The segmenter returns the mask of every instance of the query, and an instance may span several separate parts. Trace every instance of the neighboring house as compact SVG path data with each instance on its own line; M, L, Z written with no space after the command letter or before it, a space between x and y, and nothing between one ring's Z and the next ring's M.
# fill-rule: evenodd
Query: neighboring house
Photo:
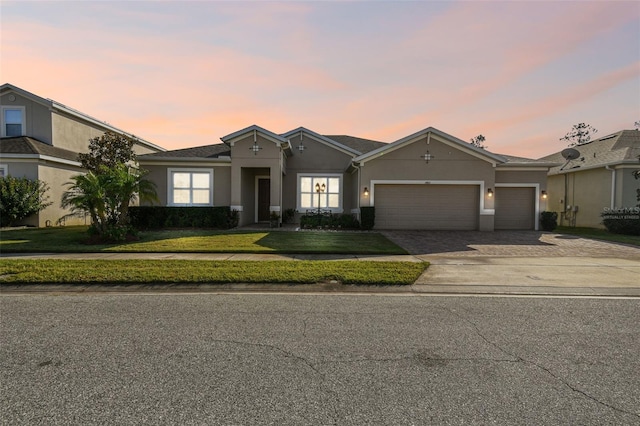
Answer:
M148 178L157 184L161 204L169 206L229 206L240 213L240 225L269 221L271 213L281 214L285 209L295 209L299 215L319 210L360 215L360 207L375 206L375 229L469 230L520 229L538 230L539 211L546 210L547 172L557 161L535 160L493 154L431 127L389 144L347 136L324 136L302 127L280 135L255 125L220 138L224 143L143 155L138 158L141 167L150 171Z
M640 181L633 178L632 171L640 169L640 131L632 130L624 130L574 147L578 152L577 158L567 161L560 152L541 158L540 161L561 163L551 168L548 177L548 190L551 195L548 202L548 210L560 213L560 223L569 226L592 227L603 227L600 215L606 208L628 208L637 206L637 191L640 187Z
M61 196L66 189L65 184L74 175L85 172L77 160L78 153L88 152L89 140L110 131L129 136L133 136L106 123L54 101L40 97L10 84L3 84L0 89L0 176L26 177L30 179L40 179L49 185L48 195L53 204L37 214L26 219L22 224L43 227L58 224L60 218L69 213L60 207ZM135 154L145 154L162 151L165 149L136 137L137 142L134 148ZM65 223L84 223L84 219L74 219Z

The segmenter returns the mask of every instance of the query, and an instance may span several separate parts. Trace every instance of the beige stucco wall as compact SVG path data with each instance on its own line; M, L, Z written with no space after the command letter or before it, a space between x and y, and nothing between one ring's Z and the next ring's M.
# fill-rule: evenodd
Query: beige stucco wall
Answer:
M204 169L209 170L213 169L213 206L230 206L230 183L231 167L228 165L218 165L214 163L202 164L204 163L174 163L170 165L165 164L159 165L150 165L142 163L141 167L149 172L145 178L155 183L159 202L153 204L164 206L168 205L168 169L186 169L193 170Z
M280 146L258 134L257 143L262 149L256 154L249 148L254 144L253 133L249 133L245 138L235 141L231 149L232 164L231 169L231 185L230 206L243 206L240 215L240 226L255 222L255 175L261 175L269 176L271 180L270 206L280 207L283 159L284 154Z
M611 204L611 172L603 168L566 173L566 206L570 206L572 211L577 206L578 210L575 214L570 212L562 214L565 210L565 205L562 201L565 197L565 174L548 176L548 185L550 193L549 210L559 212L559 224L580 227L602 227L600 213Z
M297 135L292 142L293 148L292 156L287 159L287 173L283 180L283 210L291 208L298 209L297 203L298 187L298 177L299 173L310 174L340 174L342 178L342 203L343 213L350 213L352 209L357 208L357 200L354 196L357 186L357 175L345 172L351 162L352 155L336 149L305 135L303 137L302 142L306 149L302 152L295 148L300 144L300 139ZM297 222L304 211L299 211L295 218Z
M51 128L52 116L48 107L12 92L4 94L0 98L0 105L11 107L25 107L25 114L26 122L25 135L32 137L48 144L52 144L52 135ZM16 96L14 101L9 100L10 95Z
M95 137L98 137L104 134L105 130L96 126L80 122L77 118L67 116L55 110L52 114L52 123L53 145L57 147L62 148L76 152L83 153L88 152L89 140Z
M428 181L484 181L485 188L494 187L494 168L492 164L479 158L456 149L444 143L432 139L429 146L422 140L405 146L378 158L366 162L361 168L361 178L359 192L361 196L361 206L369 206L369 198L362 195L365 186L371 189L371 180L403 180ZM493 209L493 199L485 199L485 209ZM428 151L433 157L428 163L420 157Z
M82 168L58 164L46 163L42 162L38 168L39 178L47 183L51 189L49 191L50 199L54 203L39 214L38 222L38 226L43 227L47 225L48 220L51 226L57 226L61 218L71 212L60 207L63 193L68 189L67 183L72 181L70 177L83 173ZM83 225L91 223L89 218L68 217L64 221L64 225L68 226L73 225Z
M637 190L640 189L640 180L633 178L633 171L640 169L640 164L637 166L621 168L616 170L616 198L615 207L635 207L640 203L637 199Z
M39 179L47 184L49 188L46 193L48 199L52 204L39 213L23 220L18 225L45 227L48 220L51 226L57 226L59 219L70 212L60 207L62 195L67 189L66 183L70 181L72 176L81 173L81 168L57 163L34 160L10 161L6 161L6 159L0 159L0 164L8 164L9 175L16 177L25 177L32 180ZM83 219L71 218L66 220L66 225L83 224L85 223Z

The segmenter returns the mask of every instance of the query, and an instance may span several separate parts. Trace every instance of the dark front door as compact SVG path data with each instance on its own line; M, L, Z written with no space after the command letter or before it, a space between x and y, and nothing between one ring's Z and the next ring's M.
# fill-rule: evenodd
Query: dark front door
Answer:
M258 178L258 221L261 222L270 221L270 213L269 209L270 205L270 179L266 179Z

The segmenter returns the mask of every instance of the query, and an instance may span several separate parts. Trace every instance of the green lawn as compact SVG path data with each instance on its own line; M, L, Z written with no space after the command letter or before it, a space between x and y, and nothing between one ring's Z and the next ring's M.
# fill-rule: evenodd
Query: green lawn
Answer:
M103 284L107 285L155 283L315 283L336 280L345 284L396 285L411 285L427 267L429 263L403 262L348 261L207 261L185 260L72 260L48 259L28 260L0 259L0 284L48 284L53 283L76 284Z
M594 239L640 246L640 236L636 236L617 234L611 233L605 229L577 227L569 227L563 226L558 228L553 232L572 235Z
M101 245L86 245L87 238L86 227L66 227L64 228L46 228L0 231L0 251L8 253L13 252L66 253L101 252L145 252L158 253L162 252L239 253L361 254L380 254L385 255L406 254L405 250L390 241L380 234L372 232L277 231L244 231L184 230L148 231L140 233L140 240L126 243Z

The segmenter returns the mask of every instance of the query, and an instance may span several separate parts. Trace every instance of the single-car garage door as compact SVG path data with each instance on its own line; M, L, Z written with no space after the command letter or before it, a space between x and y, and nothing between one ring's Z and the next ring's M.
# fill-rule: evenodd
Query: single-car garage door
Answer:
M436 230L477 230L479 213L479 187L475 185L446 185L380 184L375 186L375 229L413 229Z
M535 189L531 187L497 187L495 190L495 215L494 228L497 230L533 230L535 225Z

